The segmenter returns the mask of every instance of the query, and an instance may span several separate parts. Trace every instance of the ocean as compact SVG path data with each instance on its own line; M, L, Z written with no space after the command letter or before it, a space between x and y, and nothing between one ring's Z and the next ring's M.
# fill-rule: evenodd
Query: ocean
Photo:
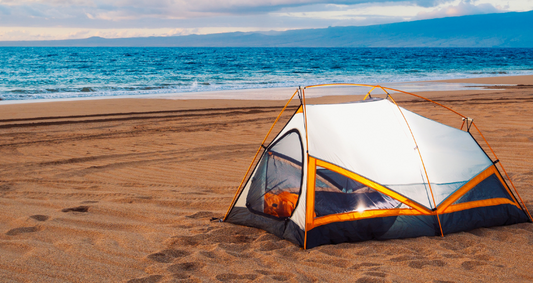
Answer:
M325 83L356 83L383 84L394 82L420 81L512 75L533 75L533 48L313 48L177 48L63 47L1 47L0 52L0 100L20 100L70 98L178 93L193 94L199 92L229 90L287 87L294 87Z

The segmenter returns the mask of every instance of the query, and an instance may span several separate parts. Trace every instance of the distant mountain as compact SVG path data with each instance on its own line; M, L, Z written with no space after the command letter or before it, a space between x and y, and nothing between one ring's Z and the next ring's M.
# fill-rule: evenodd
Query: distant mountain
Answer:
M359 27L354 26L346 27L332 27L320 29L291 30L283 32L264 33L258 32L241 32L201 35L107 39L99 37L93 37L85 39L44 41L0 41L0 46L49 46L122 47L533 47L533 11L527 12L515 12L444 18Z

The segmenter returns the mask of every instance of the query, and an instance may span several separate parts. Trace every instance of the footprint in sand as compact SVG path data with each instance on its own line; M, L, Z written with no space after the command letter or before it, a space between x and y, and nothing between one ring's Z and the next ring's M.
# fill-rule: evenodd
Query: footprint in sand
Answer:
M185 279L189 279L186 281L190 282L199 281L197 280L193 280L196 278L191 278L191 275L188 274L188 272L192 272L200 270L206 265L205 263L197 262L186 262L182 263L174 264L168 267L167 270L172 273L173 278L182 280Z
M432 266L441 267L446 265L447 263L441 260L417 260L409 262L408 266L412 268L421 269L425 266Z
M15 236L20 234L36 232L40 229L36 226L33 227L21 227L12 229L7 232L6 231L6 235L11 236Z
M243 275L237 274L227 273L225 274L220 274L216 276L216 279L223 282L228 282L226 281L232 282L238 280L246 280L251 281L256 279L258 275L254 274L241 274Z
M466 261L461 264L461 267L466 270L472 270L479 266L486 265L487 263L480 261Z
M395 262L401 262L413 260L422 260L426 258L424 256L414 255L402 255L390 259L390 261Z
M383 278L387 277L387 274L383 272L366 272L365 275L369 275L370 276Z
M309 262L311 262L326 265L337 267L346 268L350 267L352 263L348 260L331 258L311 258L304 261Z
M493 257L487 254L477 254L479 255L475 255L474 257L476 260L485 261L490 261L494 258Z
M50 217L46 215L33 215L29 217L31 218L38 221L42 222L48 220Z
M357 283L386 283L393 282L384 278L365 276L360 278L355 281Z
M268 276L272 279L276 281L288 281L295 276L292 274L281 272L273 272L265 270L256 270L254 271L262 275Z
M443 254L441 255L445 258L450 258L454 259L458 258L462 258L466 257L462 254Z
M148 258L154 261L162 263L168 263L172 262L175 258L178 258L185 257L191 254L191 253L187 251L171 249L167 249L159 252L148 255Z
M464 243L459 241L451 241L447 242L444 242L440 244L441 247L448 250L456 252L460 252L465 249L469 247L468 243Z
M79 207L65 208L60 211L65 212L88 212L89 208L89 206L77 206Z
M173 274L173 278L175 279L182 280L191 278L191 276L186 274L175 273L177 274Z
M201 255L208 258L212 259L216 259L217 257L216 253L211 251L200 251L200 255Z
M382 265L382 264L375 263L363 262L364 263L359 263L352 266L351 269L365 269L378 267Z
M189 246L193 247L206 244L213 244L213 243L221 245L224 249L232 251L237 251L241 252L249 248L248 244L254 242L259 236L258 230L253 228L243 227L245 228L237 227L230 227L232 228L213 229L203 233L192 236L174 236L170 245L171 246Z
M172 273L180 273L190 271L195 271L199 270L205 266L205 264L200 262L186 262L182 263L174 264L168 267L167 270Z
M155 283L160 281L163 277L162 275L151 275L151 276L140 278L132 279L127 281L127 283Z

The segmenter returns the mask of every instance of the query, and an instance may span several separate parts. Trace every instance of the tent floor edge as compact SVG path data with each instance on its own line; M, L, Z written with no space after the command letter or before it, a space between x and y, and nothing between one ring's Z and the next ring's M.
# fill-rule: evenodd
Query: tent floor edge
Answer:
M331 244L336 244L348 242L358 242L370 240L383 240L413 238L425 236L432 237L437 236L442 237L435 215L401 215L376 218L363 219L340 222L334 222L315 227L308 231L307 249L322 245ZM444 235L469 231L480 228L486 228L509 225L527 222L529 219L525 213L515 205L509 204L503 204L499 205L486 207L477 207L465 210L449 213L440 214Z
M231 212L227 217L225 222L261 229L275 235L281 239L285 239L299 246L304 247L304 231L299 226L289 219L288 220L271 218L249 212L248 208L240 207L234 207Z
M444 233L447 234L455 233L463 231L469 231L480 228L486 228L509 225L528 222L529 218L525 212L514 204L501 204L499 205L491 206L477 207L450 213L441 214L441 218L443 225Z

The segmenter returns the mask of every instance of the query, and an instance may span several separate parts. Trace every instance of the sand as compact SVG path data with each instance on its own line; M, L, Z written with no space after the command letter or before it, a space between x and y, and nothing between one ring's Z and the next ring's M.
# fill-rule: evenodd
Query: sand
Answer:
M269 282L529 282L533 281L533 225L529 223L501 227L483 228L444 236L328 245L306 250L261 230L212 221L223 216L250 161L284 101L129 99L100 100L0 105L0 282L193 282L246 281ZM491 144L531 211L533 202L533 76L464 80L468 83L519 84L523 86L502 86L481 90L421 93L474 119ZM411 98L395 96L403 106L431 118L460 127L460 118ZM353 96L318 98L311 102L353 101ZM282 125L295 109L294 104L282 118Z

